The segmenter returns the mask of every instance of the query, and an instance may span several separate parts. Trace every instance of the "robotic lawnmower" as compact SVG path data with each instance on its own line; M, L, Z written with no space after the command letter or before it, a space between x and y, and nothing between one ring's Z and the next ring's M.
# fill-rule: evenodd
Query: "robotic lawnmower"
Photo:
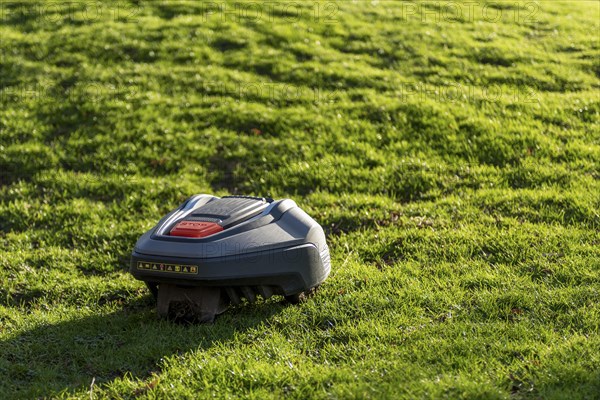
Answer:
M144 281L157 300L158 316L212 323L216 314L224 312L231 303L238 304L245 298L253 303L258 295L265 299L275 294L282 295L292 302L297 302L316 288L326 279L330 271L330 257L322 227L289 199L277 200L245 196L225 196L221 198L202 194L191 197L176 209L161 219L157 225L140 237L132 254L130 271L136 279Z

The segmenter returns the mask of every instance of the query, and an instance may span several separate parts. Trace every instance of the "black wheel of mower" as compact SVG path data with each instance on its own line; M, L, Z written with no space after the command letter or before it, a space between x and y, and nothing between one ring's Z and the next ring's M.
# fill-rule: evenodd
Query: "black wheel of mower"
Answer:
M158 296L158 283L154 282L145 282L146 285L148 289L149 289L155 300L157 300Z
M306 291L291 295L285 296L285 299L288 303L293 304L298 304L304 302L309 298L312 297L319 287L320 286L316 286Z

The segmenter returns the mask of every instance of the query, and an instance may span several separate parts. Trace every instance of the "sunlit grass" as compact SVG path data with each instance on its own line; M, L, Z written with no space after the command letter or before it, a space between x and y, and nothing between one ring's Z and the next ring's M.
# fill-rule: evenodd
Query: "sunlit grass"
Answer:
M0 63L0 398L70 397L147 398L495 398L594 399L600 392L600 194L599 7L597 2L414 3L381 1L282 3L250 18L232 3L154 1L93 8L86 2L19 3L1 1ZM296 307L276 299L231 309L212 325L180 326L156 319L150 293L127 273L129 255L138 236L193 193L268 195L275 198L291 197L325 227L332 255L332 274L314 298Z

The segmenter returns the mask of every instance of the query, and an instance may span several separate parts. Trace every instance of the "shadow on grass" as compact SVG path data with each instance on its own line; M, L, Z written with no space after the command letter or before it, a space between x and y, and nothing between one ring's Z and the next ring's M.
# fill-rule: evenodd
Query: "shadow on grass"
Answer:
M29 398L52 397L61 392L71 392L76 389L87 388L94 378L96 384L106 383L126 375L140 379L145 379L155 372L160 372L163 358L197 349L207 349L216 344L230 341L236 333L244 332L251 329L281 310L285 305L270 302L231 309L217 318L213 325L180 325L157 319L148 297L115 312L87 316L54 324L41 324L0 342L0 398Z

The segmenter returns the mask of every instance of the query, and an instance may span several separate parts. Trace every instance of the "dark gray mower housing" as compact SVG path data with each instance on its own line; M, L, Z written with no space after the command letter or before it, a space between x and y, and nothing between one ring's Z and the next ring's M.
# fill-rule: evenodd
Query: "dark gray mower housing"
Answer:
M212 321L215 315L224 311L230 303L239 304L242 297L253 303L258 294L265 299L276 293L294 302L321 284L327 277L330 271L330 257L322 227L289 199L279 200L242 196L226 196L221 198L209 195L201 194L191 197L180 206L160 220L156 226L140 237L132 254L130 271L136 279L144 281L158 300L157 309L159 315L176 317L193 314L195 320Z

